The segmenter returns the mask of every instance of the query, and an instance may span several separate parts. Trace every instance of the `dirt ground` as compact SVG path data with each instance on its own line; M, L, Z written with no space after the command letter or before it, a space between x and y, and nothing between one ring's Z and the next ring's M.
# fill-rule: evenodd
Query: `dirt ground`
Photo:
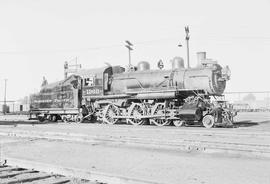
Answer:
M91 143L27 138L4 136L0 136L2 155L9 157L40 162L68 167L83 169L118 175L161 183L173 183L177 184L182 183L210 184L214 183L251 184L255 183L266 184L270 184L270 176L268 171L270 170L270 159L249 157L221 155L219 154L202 154L199 152L182 152L177 149L168 150L156 147L131 147L120 143L115 144L111 144L106 141L102 141ZM270 113L240 113L236 119L236 128L222 128L206 129L202 127L161 127L149 126L137 127L126 125L121 125L111 126L100 124L78 124L50 123L40 124L33 121L25 121L25 117L0 117L0 131L15 131L55 132L69 134L86 134L90 136L106 138L113 138L121 140L127 139L148 140L158 140L163 141L170 140L176 142L186 140L223 141L231 143L248 143L265 145L270 147ZM8 119L8 121L3 121L3 119Z

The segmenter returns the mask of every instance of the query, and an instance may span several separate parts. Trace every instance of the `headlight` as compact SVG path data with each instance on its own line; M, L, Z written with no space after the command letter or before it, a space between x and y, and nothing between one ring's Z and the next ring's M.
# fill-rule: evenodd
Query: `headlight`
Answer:
M230 80L231 75L231 71L227 65L226 67L222 68L221 73L221 79L226 81L229 80Z

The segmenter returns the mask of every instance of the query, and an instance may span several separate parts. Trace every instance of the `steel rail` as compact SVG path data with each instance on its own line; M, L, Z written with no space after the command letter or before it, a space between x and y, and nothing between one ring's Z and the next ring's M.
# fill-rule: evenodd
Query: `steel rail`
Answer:
M218 140L218 135L217 137L213 136L208 140L199 140L198 138L188 139L184 137L181 137L174 140L161 140L157 138L146 139L142 137L108 136L93 136L82 134L67 133L51 132L45 132L23 131L11 131L4 132L0 131L0 135L7 136L12 136L28 138L33 138L47 140L76 142L96 144L104 144L104 143L113 145L114 144L125 146L131 146L149 148L154 148L170 150L177 150L187 152L196 150L207 153L222 153L224 152L232 154L239 154L245 156L266 157L270 158L270 144L247 143L245 142L233 142L226 140Z

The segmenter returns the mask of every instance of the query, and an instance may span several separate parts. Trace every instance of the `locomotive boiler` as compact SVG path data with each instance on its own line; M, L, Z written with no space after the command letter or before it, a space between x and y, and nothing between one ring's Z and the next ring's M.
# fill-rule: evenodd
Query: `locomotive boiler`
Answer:
M177 89L178 91L185 90L199 90L203 89L207 94L212 95L220 95L223 93L226 86L226 82L229 78L228 73L225 73L221 66L211 61L211 62L207 61L197 67L193 68L187 68L181 67L175 68L168 70L150 70L148 63L144 62L139 63L136 71L132 72L126 72L114 75L111 85L111 93L119 93L142 92L145 90L159 90L166 91L170 89ZM182 66L175 63L183 63L183 58L175 57L172 61L172 65ZM174 97L175 95L170 96Z
M166 70L162 69L151 69L148 62L139 62L137 66L130 66L126 69L120 66L108 66L97 69L81 69L63 82L59 83L58 91L54 90L56 94L49 96L44 89L32 99L32 108L38 117L57 120L62 119L66 120L70 118L84 120L91 120L96 119L108 124L114 124L120 122L136 125L148 123L160 126L172 124L178 126L196 123L201 124L208 128L212 127L216 125L232 124L232 115L231 111L224 107L211 101L211 97L222 95L226 87L226 83L230 78L230 71L228 67L221 67L216 61L206 58L206 52L197 53L198 59L197 67L189 68L184 68L184 60L180 57L176 57L171 60L172 68ZM62 101L69 101L62 89L63 85L72 87L73 95L71 99L76 101L75 106L69 111L62 106L56 107L53 102L51 107L46 105L46 109L40 107L44 106L44 102L37 100L40 95L46 101L45 97L55 100L60 103ZM51 93L45 86L44 88Z

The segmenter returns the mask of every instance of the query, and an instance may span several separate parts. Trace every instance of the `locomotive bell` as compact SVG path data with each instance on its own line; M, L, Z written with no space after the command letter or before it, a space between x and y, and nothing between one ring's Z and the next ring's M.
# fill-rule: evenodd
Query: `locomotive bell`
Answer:
M138 63L137 68L138 71L143 71L150 70L150 64L149 63L145 61L142 61Z
M171 60L172 64L172 68L173 70L176 69L180 69L184 68L184 59L181 57L175 57Z
M229 67L228 66L224 66L226 67L222 68L221 73L222 74L220 79L221 81L224 80L226 81L230 80L231 75L231 71Z

